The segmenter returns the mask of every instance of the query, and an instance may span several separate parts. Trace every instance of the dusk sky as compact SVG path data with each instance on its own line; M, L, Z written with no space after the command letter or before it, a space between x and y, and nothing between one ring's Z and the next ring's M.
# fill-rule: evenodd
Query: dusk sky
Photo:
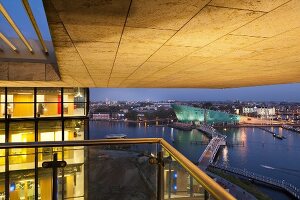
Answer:
M99 101L104 100L107 98L111 100L145 100L147 99L156 101L157 100L188 100L211 101L241 100L243 101L247 100L262 101L281 101L300 102L300 84L287 84L283 85L276 85L266 86L250 87L227 89L192 89L188 88L170 89L163 89L159 88L155 89L151 89L147 88L143 89L129 88L131 89L111 88L94 88L90 89L91 97L91 101Z
M37 40L38 39L33 27L32 26L30 21L23 6L22 1L2 0L0 0L0 1L6 9L24 35L27 39L33 39ZM30 0L28 1L30 5L42 35L45 40L51 40L50 32L49 29L42 1L40 0ZM18 35L16 33L6 20L3 15L0 15L0 31L9 38L18 38Z

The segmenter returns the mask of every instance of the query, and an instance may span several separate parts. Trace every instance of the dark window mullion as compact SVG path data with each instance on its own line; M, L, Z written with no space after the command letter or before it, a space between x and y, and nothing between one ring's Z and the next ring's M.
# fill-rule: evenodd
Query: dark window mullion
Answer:
M34 114L35 130L35 141L36 143L39 139L38 134L38 126L37 109L37 88L34 88ZM38 200L38 179L39 181L38 176L38 148L35 148L35 173L34 171L35 175L35 200Z
M5 152L5 200L9 200L9 149L6 149ZM8 143L9 141L9 120L7 114L7 86L5 89L5 142Z
M62 128L62 141L64 141L64 88L61 88L61 114Z
M65 140L64 135L65 124L64 121L64 88L61 88L61 114L62 130L62 141L64 141ZM64 192L65 188L64 177L64 168L62 168L62 199L64 199ZM62 160L64 160L64 147L62 147Z

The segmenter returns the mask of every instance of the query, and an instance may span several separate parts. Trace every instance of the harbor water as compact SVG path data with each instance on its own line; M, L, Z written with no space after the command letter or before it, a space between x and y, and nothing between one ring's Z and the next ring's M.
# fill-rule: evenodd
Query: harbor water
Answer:
M227 141L229 145L221 149L216 160L220 163L234 167L248 170L259 174L288 182L300 188L300 134L280 128L276 127L268 129L282 135L286 138L282 140L276 138L269 132L256 128L227 128L218 129L222 134L227 135ZM112 122L104 121L91 121L89 134L91 139L100 139L105 137L110 134L126 134L128 138L137 138L162 137L171 144L179 151L193 162L196 163L210 140L198 130L186 131L179 130L165 126L157 126L149 124L139 123ZM260 189L274 199L282 200L289 199L289 197L280 192L277 192L261 186Z

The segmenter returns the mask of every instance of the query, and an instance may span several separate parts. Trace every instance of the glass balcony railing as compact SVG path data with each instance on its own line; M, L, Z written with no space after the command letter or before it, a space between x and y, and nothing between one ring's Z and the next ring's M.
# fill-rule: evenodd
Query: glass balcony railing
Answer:
M212 199L227 200L236 199L225 190L207 175L164 140L159 138L142 138L140 139L112 139L77 141L53 142L13 143L0 145L0 200L5 199L39 199L43 200L70 199L78 200L89 199L105 200L124 199L136 200L173 199L179 200L192 199L207 200Z

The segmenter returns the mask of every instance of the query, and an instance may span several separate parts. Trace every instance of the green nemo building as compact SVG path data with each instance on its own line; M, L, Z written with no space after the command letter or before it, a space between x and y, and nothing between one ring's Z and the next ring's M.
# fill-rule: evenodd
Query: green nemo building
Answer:
M232 114L211 110L193 107L192 106L188 106L173 104L172 107L174 110L178 120L181 122L205 122L208 124L212 124L227 123L232 124L239 123L240 119L239 115Z

